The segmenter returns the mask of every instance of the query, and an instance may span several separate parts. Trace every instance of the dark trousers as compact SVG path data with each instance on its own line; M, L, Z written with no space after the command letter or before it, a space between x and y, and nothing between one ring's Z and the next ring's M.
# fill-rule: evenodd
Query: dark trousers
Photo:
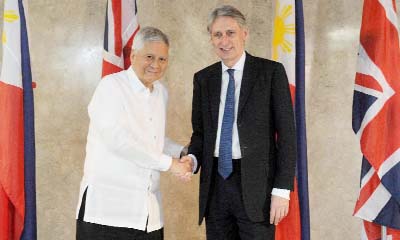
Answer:
M163 228L149 233L139 230L131 228L119 227L108 226L99 224L91 223L83 221L83 218L85 210L86 191L85 191L80 209L79 214L77 221L76 238L78 240L164 240Z
M245 210L242 198L240 164L240 160L233 160L233 172L225 181L217 172L218 168L214 165L213 183L210 190L210 193L207 212L205 217L206 223L206 230L207 240L273 240L275 229L274 225L269 224L269 220L262 222L252 222L248 217ZM218 162L218 159L214 159L214 162Z

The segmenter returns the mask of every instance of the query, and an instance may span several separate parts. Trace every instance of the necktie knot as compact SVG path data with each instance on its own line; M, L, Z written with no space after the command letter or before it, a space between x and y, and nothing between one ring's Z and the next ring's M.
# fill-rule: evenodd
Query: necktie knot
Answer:
M228 71L229 76L233 78L234 77L234 73L235 69L227 69L227 73Z

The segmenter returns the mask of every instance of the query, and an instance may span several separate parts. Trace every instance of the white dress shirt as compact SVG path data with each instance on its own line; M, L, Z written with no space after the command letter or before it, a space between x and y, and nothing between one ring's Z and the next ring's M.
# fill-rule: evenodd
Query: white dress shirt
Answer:
M219 110L218 124L217 135L215 145L214 157L219 157L219 150L221 130L224 112L227 91L229 80L229 76L228 69L234 69L235 88L234 115L234 122L232 132L233 133L232 140L232 159L241 159L242 157L240 147L238 132L237 123L237 119L238 105L242 80L244 65L246 56L244 52L241 57L238 61L234 66L230 68L226 66L223 62L221 62L222 66L222 78L220 99Z
M246 56L244 51L239 60L231 68L227 67L221 60L222 70L222 78L220 99L219 110L218 124L217 135L215 145L214 157L219 157L219 148L221 129L224 111L225 105L226 96L229 80L229 76L228 69L234 69L235 89L235 97L234 120L232 142L232 159L242 159L237 124L237 115L239 102L240 92L242 81L244 67ZM290 200L290 190L285 189L273 188L272 192L271 194L285 198ZM195 162L195 170L197 167L197 160L195 156L191 155Z
M165 141L165 131L166 111L168 94L166 88L158 81L154 82L152 91L145 87L136 75L132 68L110 75L101 80L88 107L90 122L87 140L85 165L83 178L81 182L77 216L80 208L83 193L87 189L84 221L99 224L118 227L127 227L145 231L147 222L147 232L149 232L163 228L163 219L161 197L159 186L160 171L167 171L172 164L172 157L163 153L164 145L168 144L169 152L178 157L182 147L169 140Z

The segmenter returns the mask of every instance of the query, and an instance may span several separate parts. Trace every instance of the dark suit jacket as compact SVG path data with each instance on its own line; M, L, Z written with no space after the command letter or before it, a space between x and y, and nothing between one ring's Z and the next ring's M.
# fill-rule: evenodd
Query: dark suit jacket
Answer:
M246 212L251 220L257 222L269 219L270 202L272 187L292 190L295 170L296 148L296 141L293 111L288 82L284 68L282 64L265 59L252 56L247 53L244 68L239 100L237 123L240 147L242 155L241 166L242 195ZM213 156L217 133L221 86L222 67L220 61L194 74L194 83L192 109L192 123L193 131L189 148L189 153L196 156L199 167L196 172L201 168L200 178L199 213L199 225L201 223L206 211L211 181L212 171L216 171L213 167Z

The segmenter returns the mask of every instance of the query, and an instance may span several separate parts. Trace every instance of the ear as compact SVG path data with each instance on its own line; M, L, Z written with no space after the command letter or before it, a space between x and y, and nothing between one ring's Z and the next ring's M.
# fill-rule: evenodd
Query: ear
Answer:
M245 42L247 40L249 33L249 31L247 27L246 26L243 30L244 38Z
M131 63L132 63L135 57L135 53L136 54L134 50L135 49L131 49L130 58Z

